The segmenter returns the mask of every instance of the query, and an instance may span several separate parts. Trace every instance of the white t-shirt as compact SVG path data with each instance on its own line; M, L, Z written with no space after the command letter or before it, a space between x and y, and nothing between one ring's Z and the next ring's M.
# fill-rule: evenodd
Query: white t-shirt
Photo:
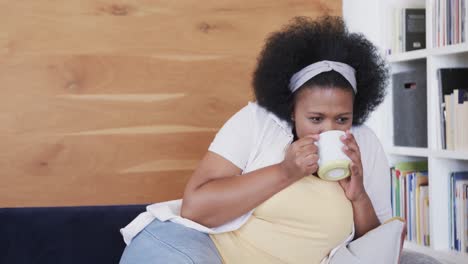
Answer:
M288 123L254 102L250 102L246 106L229 119L219 131L211 144L208 150L225 158L241 169L243 174L278 163L283 161L286 150L293 140L292 130ZM373 132L365 125L353 127L351 130L360 148L363 171L364 187L371 201L377 216L382 223L391 217L390 188L389 168L387 159L381 144ZM147 207L147 211L141 214L125 227L120 230L127 244L143 229L156 218L162 221L172 221L205 233L216 234L235 230L242 226L252 214L253 210L218 227L209 228L180 216L180 211L182 199L152 204ZM346 240L352 240L352 236Z

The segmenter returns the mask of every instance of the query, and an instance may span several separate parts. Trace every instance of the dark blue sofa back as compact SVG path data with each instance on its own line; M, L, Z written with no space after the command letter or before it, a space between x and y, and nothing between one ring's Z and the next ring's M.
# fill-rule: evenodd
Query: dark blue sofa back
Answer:
M21 208L0 208L0 263L17 264L81 264L86 263L113 264L118 263L125 246L119 230L126 225L140 213L145 210L146 205L123 205L121 206L99 206L65 207Z

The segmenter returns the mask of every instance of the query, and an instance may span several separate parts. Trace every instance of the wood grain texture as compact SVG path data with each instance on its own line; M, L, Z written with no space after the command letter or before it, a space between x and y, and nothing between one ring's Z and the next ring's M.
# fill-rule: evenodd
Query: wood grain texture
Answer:
M102 0L60 1L14 1L0 0L0 148L4 150L0 154L0 207L152 203L181 197L186 182L204 154L217 131L228 118L253 98L250 83L257 56L266 37L297 15L316 17L324 14L341 15L341 0L280 0L276 1L256 0L229 1L163 0L118 1Z

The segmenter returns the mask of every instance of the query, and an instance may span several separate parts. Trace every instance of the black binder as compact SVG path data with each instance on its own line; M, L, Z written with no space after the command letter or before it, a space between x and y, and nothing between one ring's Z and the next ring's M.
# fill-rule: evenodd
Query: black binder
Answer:
M404 33L405 51L408 51L420 49L424 49L426 46L425 9L404 9L404 21L405 25L403 35Z
M426 77L426 70L419 70L417 71L405 72L394 74L392 75L393 89L393 109L394 127L393 125L394 143L395 146L416 147L427 147L427 100Z

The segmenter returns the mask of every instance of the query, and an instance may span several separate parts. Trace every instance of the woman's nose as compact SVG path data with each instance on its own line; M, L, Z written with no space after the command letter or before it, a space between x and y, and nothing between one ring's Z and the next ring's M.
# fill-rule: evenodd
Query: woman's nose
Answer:
M324 122L322 128L320 130L322 131L319 133L325 132L331 130L337 130L338 128L337 124L333 123L335 122Z

